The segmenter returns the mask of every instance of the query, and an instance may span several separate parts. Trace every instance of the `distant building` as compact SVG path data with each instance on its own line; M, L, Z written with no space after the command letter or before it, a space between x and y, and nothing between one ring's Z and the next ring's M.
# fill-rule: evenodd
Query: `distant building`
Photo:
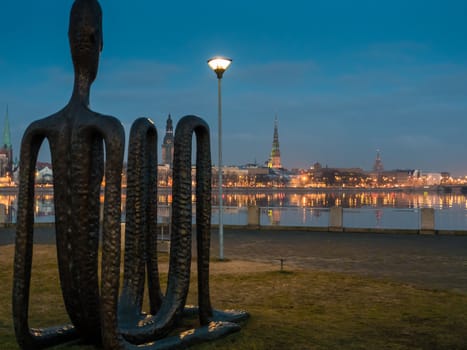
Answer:
M13 151L11 142L11 138L9 121L8 110L7 106L5 120L4 124L3 137L0 149L0 177L11 177L13 172Z
M383 163L381 159L380 152L379 148L377 151L376 158L374 163L373 170L376 173L380 173L384 171L384 168Z
M53 182L53 176L52 165L47 163L38 163L36 174L36 183L41 184L52 184Z
M158 178L157 180L158 186L164 187L168 187L172 186L172 173L169 164L159 164L158 166L158 170L157 174Z
M282 168L280 151L279 142L278 130L278 126L277 115L275 118L274 130L272 148L270 156L268 162L268 167L274 169L278 169Z
M379 148L376 152L376 159L375 159L372 171L371 176L376 182L376 184L380 185L384 182L383 177L384 168L380 153L380 152Z
M423 172L425 173L421 173L420 180L421 180L423 185L426 186L436 186L441 184L442 178L442 174L440 173L427 173Z
M248 166L248 165L244 168L248 170L248 175L252 176L263 175L268 175L269 173L269 169L265 167L252 166Z
M364 187L371 181L367 174L363 169L359 168L341 168L317 167L310 170L310 175L312 175L314 182L326 186L339 186L360 187Z
M380 173L380 185L395 186L408 186L413 185L413 181L417 174L416 170L410 169L397 169L391 170L384 171Z
M168 118L166 124L166 133L163 140L162 149L162 161L161 163L165 165L169 165L170 168L172 168L173 164L174 144L173 125L171 117L169 113Z

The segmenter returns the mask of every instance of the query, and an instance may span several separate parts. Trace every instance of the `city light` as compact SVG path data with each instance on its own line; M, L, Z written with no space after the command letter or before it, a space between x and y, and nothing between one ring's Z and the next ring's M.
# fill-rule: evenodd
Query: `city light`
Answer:
M217 56L212 58L207 61L210 67L216 74L219 80L222 78L223 74L228 68L232 62L232 59L219 56Z

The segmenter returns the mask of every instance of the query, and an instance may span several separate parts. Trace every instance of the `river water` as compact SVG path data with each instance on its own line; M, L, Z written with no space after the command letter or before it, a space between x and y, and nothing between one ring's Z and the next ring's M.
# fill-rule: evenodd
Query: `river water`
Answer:
M379 191L335 190L296 190L292 189L278 190L242 190L226 189L224 195L224 203L223 220L225 225L247 225L248 206L256 206L260 208L260 225L327 227L329 222L329 208L336 206L342 207L344 211L344 227L370 228L418 229L420 225L420 208L435 208L435 228L443 230L467 230L467 198L464 194L415 191ZM36 194L35 203L35 218L36 222L54 221L54 210L53 193L50 189L40 191ZM0 194L0 219L4 222L16 222L17 193ZM170 222L170 207L172 200L171 192L166 189L160 189L158 195L159 210L158 215L158 222ZM213 208L212 219L213 224L218 224L218 199L217 192L213 191L212 204ZM122 210L124 218L125 206L125 196L122 196Z
M464 194L415 191L367 191L345 190L310 191L304 190L296 191L289 189L284 191L244 192L227 192L224 198L225 209L223 218L225 223L242 225L247 222L247 207L253 205L260 207L260 225L328 227L329 221L329 208L339 206L343 208L343 227L352 228L416 229L420 229L420 208L433 208L435 212L435 230L467 230L467 198ZM216 207L213 216L213 224L218 222L218 212ZM212 200L217 206L217 197Z

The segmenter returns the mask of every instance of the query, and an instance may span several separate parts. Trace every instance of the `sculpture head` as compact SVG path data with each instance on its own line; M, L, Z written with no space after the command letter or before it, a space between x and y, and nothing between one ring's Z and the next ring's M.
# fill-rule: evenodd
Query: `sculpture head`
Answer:
M96 77L97 73L100 53L103 47L102 22L102 10L97 0L76 0L73 5L70 16L69 29L68 34L75 74L79 75L78 80L85 81L89 84L93 82Z

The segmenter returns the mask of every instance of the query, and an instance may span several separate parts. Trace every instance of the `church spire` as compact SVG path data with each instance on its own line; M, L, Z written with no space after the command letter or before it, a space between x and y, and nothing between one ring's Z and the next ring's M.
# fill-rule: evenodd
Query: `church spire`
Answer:
M2 143L0 145L0 177L4 177L12 174L13 158L13 151L11 143L10 127L9 123L8 108L7 104L4 126Z
M166 133L163 140L162 149L162 163L169 165L171 169L172 168L173 162L174 142L173 129L173 123L171 118L171 114L169 112L168 118L166 124Z
M282 168L279 144L278 125L278 120L277 115L275 116L274 129L273 140L271 153L270 156L268 163L268 167L270 168L279 169L277 168Z
M173 123L171 118L171 114L169 112L168 118L166 124L166 133L169 133L173 135Z
M378 148L376 151L376 158L374 163L373 170L374 172L381 173L384 169L383 163L381 158L380 151Z

